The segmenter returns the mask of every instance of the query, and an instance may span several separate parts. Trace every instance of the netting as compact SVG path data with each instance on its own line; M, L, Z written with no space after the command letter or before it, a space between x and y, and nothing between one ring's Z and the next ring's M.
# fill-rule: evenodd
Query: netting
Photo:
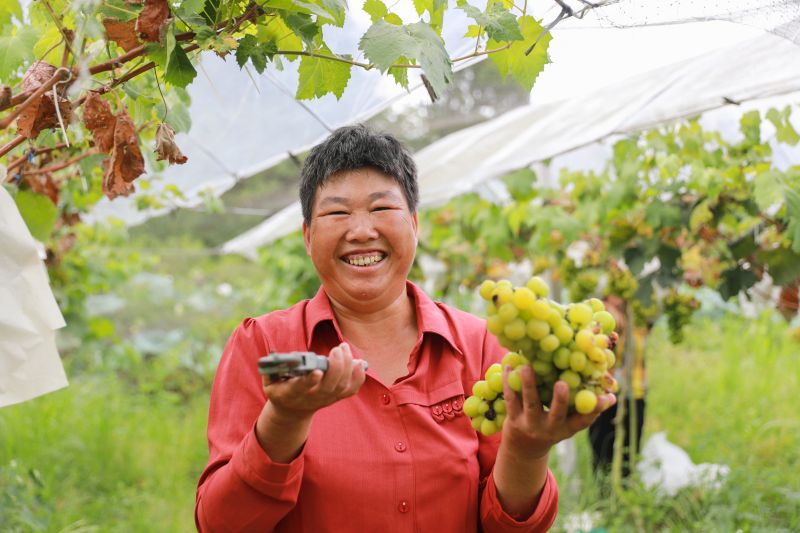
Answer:
M614 0L591 3L584 0L556 1L556 6L566 15L582 17L591 13L601 25L622 28L674 24L714 20L743 24L762 29L800 45L800 1L795 0L725 1L716 1L676 0L668 1L652 0L648 1Z

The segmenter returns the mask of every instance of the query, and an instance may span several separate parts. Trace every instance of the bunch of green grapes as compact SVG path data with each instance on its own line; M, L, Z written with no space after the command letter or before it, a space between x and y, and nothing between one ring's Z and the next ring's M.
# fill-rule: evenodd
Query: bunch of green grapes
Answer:
M673 288L668 291L662 300L663 310L667 317L670 341L675 344L680 343L683 339L683 328L689 323L694 312L700 307L700 303L693 296L679 292Z
M646 306L638 300L634 299L631 302L634 319L636 325L642 327L651 327L657 319L659 310L658 303L655 299L652 300L650 305Z
M531 366L535 373L539 397L544 407L549 407L553 396L553 387L557 380L565 381L570 388L569 411L585 414L592 412L598 403L597 395L616 390L616 382L609 372L616 362L613 349L618 339L615 321L599 299L594 298L578 303L563 305L547 298L550 289L541 278L534 276L522 287L513 287L509 280L484 281L479 288L482 297L489 301L487 327L510 352L499 363L488 368L484 379L475 383L471 395L464 403L464 411L472 420L473 426L485 435L490 435L500 430L505 419L505 401L503 397L502 370L504 366L512 367L507 380L512 391L520 391L522 387L520 370L526 365Z
M593 295L597 287L599 280L597 273L593 271L588 271L584 270L579 272L576 276L571 279L568 285L569 294L572 301L580 301L590 297Z
M638 282L631 272L626 268L622 268L615 265L608 270L608 283L605 288L604 292L604 296L614 295L618 296L624 300L630 300L634 295L639 287Z

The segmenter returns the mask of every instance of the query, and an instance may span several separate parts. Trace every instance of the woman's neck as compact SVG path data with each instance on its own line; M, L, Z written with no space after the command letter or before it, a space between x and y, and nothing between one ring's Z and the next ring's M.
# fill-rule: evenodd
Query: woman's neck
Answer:
M414 299L404 289L394 300L379 309L370 310L352 309L331 299L332 309L344 338L354 344L358 348L364 348L392 337L398 334L407 336L411 331L416 341L417 324L416 309Z

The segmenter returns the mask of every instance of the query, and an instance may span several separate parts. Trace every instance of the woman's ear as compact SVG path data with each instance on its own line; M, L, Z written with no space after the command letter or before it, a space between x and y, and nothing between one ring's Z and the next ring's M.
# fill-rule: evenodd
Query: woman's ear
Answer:
M305 247L308 256L312 256L311 255L310 229L308 225L305 221L302 224L302 229Z

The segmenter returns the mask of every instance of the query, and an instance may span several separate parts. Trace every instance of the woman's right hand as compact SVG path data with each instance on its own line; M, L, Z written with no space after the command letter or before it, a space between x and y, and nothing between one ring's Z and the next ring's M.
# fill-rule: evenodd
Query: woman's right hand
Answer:
M310 417L318 410L357 393L365 378L365 373L361 361L353 358L350 346L346 343L342 343L332 349L328 357L328 368L326 372L315 370L307 375L273 383L268 376L262 376L264 392L276 413L283 417L295 417L299 419Z
M359 359L354 359L349 345L343 343L332 349L328 357L328 368L326 372L316 370L304 376L291 378L285 381L271 382L268 376L262 376L264 390L267 400L256 424L256 435L260 445L273 461L279 463L288 463L298 456L308 436L313 414L318 410L357 393L365 379L365 371Z

